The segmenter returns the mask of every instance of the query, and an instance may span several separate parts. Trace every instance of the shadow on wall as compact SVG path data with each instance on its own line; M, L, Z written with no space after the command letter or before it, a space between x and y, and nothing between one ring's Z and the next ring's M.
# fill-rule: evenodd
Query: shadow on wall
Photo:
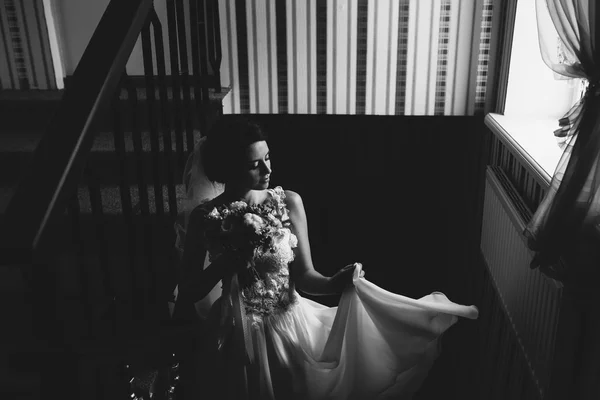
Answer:
M248 117L261 123L270 135L269 145L272 153L273 173L272 183L301 193L307 213L313 260L317 269L327 275L352 262L362 261L369 280L389 290L416 298L437 290L451 294L450 276L468 260L467 248L473 244L471 240L476 229L473 203L481 186L476 167L481 144L479 140L483 131L482 117L411 117L304 115L252 115Z

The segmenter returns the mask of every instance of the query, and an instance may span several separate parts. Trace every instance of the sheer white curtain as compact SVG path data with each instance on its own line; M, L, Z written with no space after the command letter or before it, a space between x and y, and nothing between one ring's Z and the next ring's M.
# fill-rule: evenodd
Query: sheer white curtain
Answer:
M531 249L537 252L531 267L542 267L544 272L558 279L566 280L580 274L570 271L559 271L556 267L558 259L563 256L576 254L582 242L594 234L600 220L600 163L600 93L599 89L600 77L600 33L597 28L599 14L595 0L537 0L537 12L540 50L544 61L549 68L566 78L576 78L587 80L587 91L559 122L561 127L553 133L561 140L564 152L556 169L548 192L525 231Z

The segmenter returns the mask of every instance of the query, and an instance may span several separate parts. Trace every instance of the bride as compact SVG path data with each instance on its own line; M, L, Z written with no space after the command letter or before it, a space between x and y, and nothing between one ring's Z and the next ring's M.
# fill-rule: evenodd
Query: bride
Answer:
M365 279L361 264L357 263L345 267L331 277L324 276L315 270L312 262L305 210L300 194L279 187L269 188L271 165L267 136L260 126L241 117L225 116L215 125L209 137L201 140L187 166L188 198L184 220L178 225L183 245L182 276L176 291L175 315L195 305L196 313L204 318L212 333L199 362L205 365L203 380L212 384L213 398L242 399L409 399L422 383L438 354L440 336L461 317L475 319L478 315L477 307L454 304L443 293L436 292L416 300L383 290ZM298 292L314 295L342 293L338 307L327 307L302 296Z

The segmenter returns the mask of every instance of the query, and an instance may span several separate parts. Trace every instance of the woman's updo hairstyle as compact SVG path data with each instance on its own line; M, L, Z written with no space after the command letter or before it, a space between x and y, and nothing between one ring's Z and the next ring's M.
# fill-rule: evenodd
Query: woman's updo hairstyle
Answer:
M222 183L226 183L239 174L245 163L245 152L250 145L256 142L267 140L267 135L260 125L241 116L228 115L220 118L210 130L205 145L203 146L202 161L205 173L208 179L214 182Z

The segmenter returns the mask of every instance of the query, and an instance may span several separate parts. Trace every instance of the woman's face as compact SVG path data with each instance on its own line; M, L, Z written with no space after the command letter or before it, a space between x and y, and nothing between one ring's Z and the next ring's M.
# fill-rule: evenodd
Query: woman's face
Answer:
M271 171L271 165L269 149L266 141L260 141L252 144L247 148L245 162L238 181L240 186L253 190L260 190L267 189L269 185Z

